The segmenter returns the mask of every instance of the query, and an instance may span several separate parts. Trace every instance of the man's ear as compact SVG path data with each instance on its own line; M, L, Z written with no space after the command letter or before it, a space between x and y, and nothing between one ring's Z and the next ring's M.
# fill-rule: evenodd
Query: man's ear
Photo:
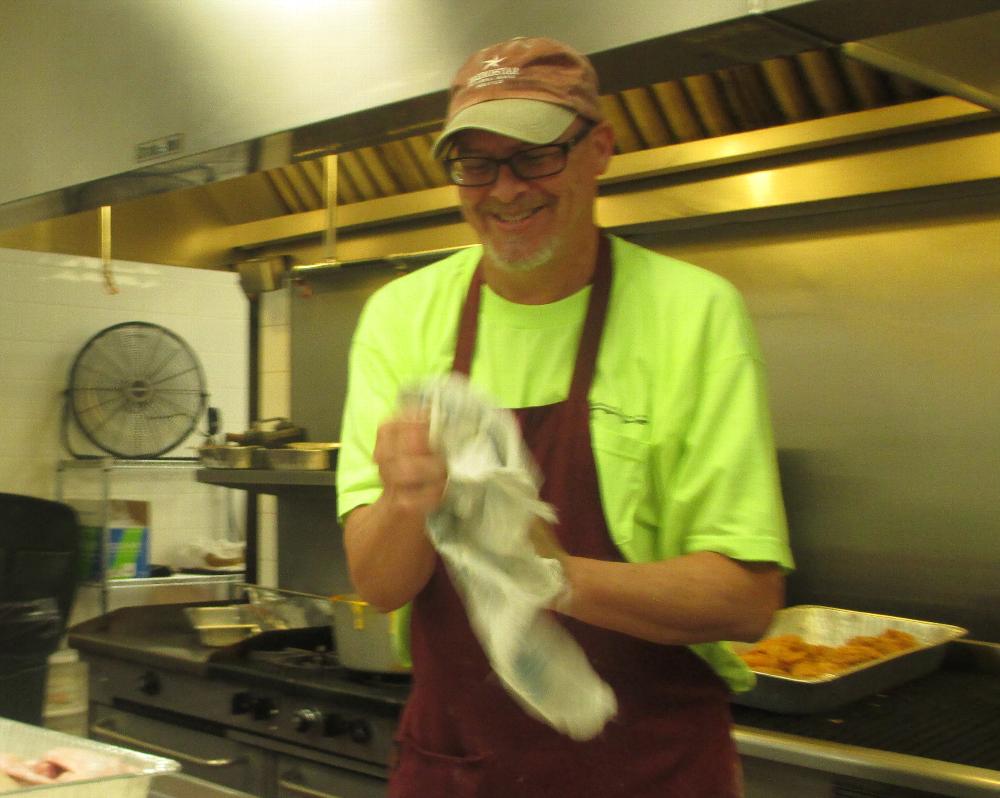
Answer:
M608 122L602 121L596 125L589 135L593 142L597 155L597 175L603 174L607 170L610 160L614 153L614 130Z

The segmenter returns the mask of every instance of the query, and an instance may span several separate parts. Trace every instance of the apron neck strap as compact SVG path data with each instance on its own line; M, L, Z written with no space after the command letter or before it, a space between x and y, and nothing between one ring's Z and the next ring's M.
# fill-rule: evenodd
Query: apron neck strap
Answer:
M607 236L602 233L599 237L597 256L586 316L578 350L569 395L570 400L586 400L596 368L596 361L608 308L612 273L610 254L610 244Z
M481 291L484 282L481 264L476 267L465 299L460 318L452 370L469 378L471 370L471 363L476 341Z
M601 233L598 240L598 248L590 298L574 369L569 399L585 399L592 381L610 294L611 273L610 243L607 236ZM460 316L457 339L452 367L454 372L469 376L476 342L481 291L484 282L481 263L474 272Z

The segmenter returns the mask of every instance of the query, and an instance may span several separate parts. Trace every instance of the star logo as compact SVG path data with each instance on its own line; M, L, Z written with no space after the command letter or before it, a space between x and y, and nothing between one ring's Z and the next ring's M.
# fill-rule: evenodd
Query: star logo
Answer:
M496 68L505 60L505 57L492 57L494 58L487 59L483 61L483 69L489 69Z

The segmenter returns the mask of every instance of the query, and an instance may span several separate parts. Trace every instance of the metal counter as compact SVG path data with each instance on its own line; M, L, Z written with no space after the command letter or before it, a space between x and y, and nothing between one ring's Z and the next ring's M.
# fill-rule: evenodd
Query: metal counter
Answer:
M940 671L833 711L808 715L784 715L734 704L735 738L739 752L747 761L771 768L787 768L834 785L854 779L954 798L982 798L1000 795L1000 645L973 641L952 642ZM218 650L199 647L189 626L184 623L178 607L127 608L70 630L70 644L95 655L117 657L133 662L162 664L168 660L176 670L204 677L210 667L221 672L240 667L240 661L221 663L210 660ZM172 798L200 798L199 792L161 793ZM405 700L405 686L398 686L397 702ZM216 795L242 798L242 794L226 790ZM825 793L800 791L798 795L833 795L832 789ZM365 688L359 684L350 688L363 695ZM779 794L769 790L768 798Z

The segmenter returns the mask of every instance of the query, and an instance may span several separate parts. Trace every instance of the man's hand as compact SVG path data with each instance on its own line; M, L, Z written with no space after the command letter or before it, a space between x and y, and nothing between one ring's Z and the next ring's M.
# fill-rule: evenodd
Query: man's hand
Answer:
M536 517L528 530L528 537L537 555L544 558L554 559L564 567L570 556L559 542L550 524L542 518ZM570 586L567 582L562 592L555 597L548 608L558 612L565 612L569 606L570 600Z
M373 504L356 508L345 520L344 537L351 579L360 595L384 613L394 610L411 600L427 582L434 570L436 554L426 534L426 517L441 504L447 482L447 469L444 457L432 451L429 441L429 423L423 414L407 412L382 424L379 428L373 457L378 466L383 485L383 493Z
M396 513L425 517L439 506L443 498L447 480L447 467L443 456L432 450L429 439L429 422L425 415L409 412L381 424L378 431L373 458L378 466L384 490L384 498Z

